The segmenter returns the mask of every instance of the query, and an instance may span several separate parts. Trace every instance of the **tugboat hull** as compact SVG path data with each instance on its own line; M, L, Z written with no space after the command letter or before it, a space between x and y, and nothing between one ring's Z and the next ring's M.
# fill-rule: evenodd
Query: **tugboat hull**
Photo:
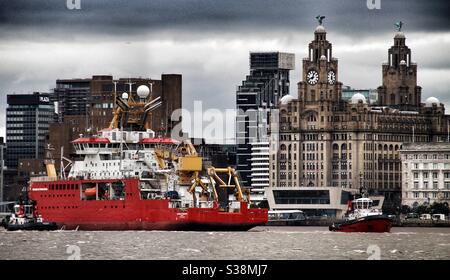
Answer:
M381 216L369 216L353 220L349 220L342 223L333 224L329 228L330 231L345 232L378 232L376 233L390 232L392 225L392 220L386 216L379 215Z
M9 231L26 230L45 231L52 230L56 230L57 228L57 224L53 222L27 222L29 223L21 224L6 224L5 228Z

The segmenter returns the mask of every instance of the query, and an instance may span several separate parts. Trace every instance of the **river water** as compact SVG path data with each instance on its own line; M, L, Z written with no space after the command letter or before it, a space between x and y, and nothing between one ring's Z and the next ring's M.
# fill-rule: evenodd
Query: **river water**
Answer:
M205 259L321 259L450 259L450 228L393 228L391 233L343 233L329 232L327 227L257 227L248 232L185 232L145 231L102 232L76 231L32 232L12 232L0 231L0 259L146 259L169 260Z

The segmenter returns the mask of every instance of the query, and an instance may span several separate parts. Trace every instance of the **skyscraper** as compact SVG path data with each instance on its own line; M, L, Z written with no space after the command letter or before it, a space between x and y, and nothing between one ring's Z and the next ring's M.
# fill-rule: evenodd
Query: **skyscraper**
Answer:
M8 106L6 112L6 144L7 146L5 159L7 168L13 170L17 169L18 165L19 159L36 159L44 157L45 147L49 129L49 125L53 120L54 111L53 106L49 99L49 95L45 93L36 93L30 94L19 94L7 95L7 102Z
M59 112L55 116L55 122L63 122L65 116L82 115L86 115L88 111L89 100L90 96L90 83L91 79L57 79L56 82L56 86L53 91L50 95L50 101L53 102L56 108L56 112Z
M261 141L267 141L268 117L268 110L277 106L279 99L289 93L289 71L294 69L294 54L277 52L252 52L250 55L250 73L238 88L236 94L236 105L238 110L236 124L237 156L237 168L244 186L251 186L251 171L252 143L257 143Z

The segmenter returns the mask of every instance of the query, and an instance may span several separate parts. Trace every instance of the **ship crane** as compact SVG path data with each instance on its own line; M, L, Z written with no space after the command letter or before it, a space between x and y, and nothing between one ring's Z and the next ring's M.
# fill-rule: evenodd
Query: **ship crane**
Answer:
M208 167L207 171L211 184L212 192L214 197L214 201L218 202L219 198L217 193L216 186L220 188L230 188L236 190L235 194L237 201L241 202L245 202L244 196L242 190L238 177L237 173L235 169L231 167L222 168ZM196 187L202 187L202 195L207 195L208 191L207 185L203 183L201 179L196 172L196 177L194 178L192 186L188 190L189 193L193 194L195 200L195 191ZM224 181L218 174L224 174L228 176ZM247 202L250 202L250 198L247 193Z

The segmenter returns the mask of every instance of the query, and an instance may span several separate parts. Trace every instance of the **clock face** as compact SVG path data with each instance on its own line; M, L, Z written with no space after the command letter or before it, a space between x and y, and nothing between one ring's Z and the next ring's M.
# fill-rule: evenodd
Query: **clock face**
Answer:
M317 71L313 70L312 70L308 72L306 78L307 78L307 82L311 85L313 85L317 84L317 83L319 79L319 75Z
M329 71L327 77L328 82L331 86L332 85L335 83L336 79L336 75L335 75L334 71Z

